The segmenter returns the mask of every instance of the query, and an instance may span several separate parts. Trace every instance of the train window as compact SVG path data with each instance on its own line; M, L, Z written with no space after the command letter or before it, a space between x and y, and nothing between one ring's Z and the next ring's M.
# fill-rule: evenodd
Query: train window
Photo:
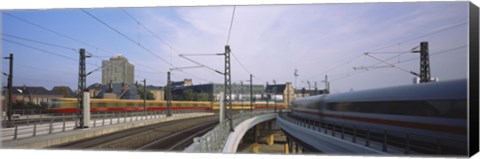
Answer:
M438 100L434 101L391 101L369 102L351 102L329 103L326 108L331 111L350 112L381 114L404 115L432 117L457 118L466 118L466 109L467 105L465 100Z

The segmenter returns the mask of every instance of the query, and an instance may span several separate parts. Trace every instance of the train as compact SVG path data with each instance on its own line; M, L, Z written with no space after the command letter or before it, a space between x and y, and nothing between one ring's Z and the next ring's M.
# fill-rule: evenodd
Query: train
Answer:
M331 123L338 125L350 125L359 128L369 128L380 133L384 131L395 132L401 136L406 133L418 136L419 140L424 140L435 139L445 141L444 145L449 145L461 149L465 151L467 146L467 79L458 79L456 80L442 81L374 89L354 91L341 93L320 95L293 99L291 106L291 115L298 117L305 118L309 120L321 121Z
M90 99L90 112L108 112L131 111L144 111L144 100L134 100L112 99ZM172 101L171 109L174 110L219 110L220 106L219 102L191 101ZM75 113L79 111L77 107L77 98L58 98L56 99L52 99L48 106L47 110L52 113ZM167 102L165 101L146 100L145 108L148 111L167 110ZM252 109L281 109L285 108L286 104L282 103L268 103L254 102ZM250 110L250 102L233 102L231 107L235 110Z

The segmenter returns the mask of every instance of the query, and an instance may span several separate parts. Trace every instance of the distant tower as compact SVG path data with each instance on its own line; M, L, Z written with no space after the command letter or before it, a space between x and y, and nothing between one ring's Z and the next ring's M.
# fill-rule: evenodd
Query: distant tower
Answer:
M134 65L130 64L127 59L123 56L122 55L118 55L106 60L102 61L102 83L105 84L109 83L111 81L114 83L134 83Z

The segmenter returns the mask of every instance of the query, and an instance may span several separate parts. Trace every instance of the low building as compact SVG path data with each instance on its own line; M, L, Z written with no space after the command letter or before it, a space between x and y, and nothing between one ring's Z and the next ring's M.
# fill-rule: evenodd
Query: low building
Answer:
M95 83L86 88L88 89L91 98L112 99L130 99L134 100L136 99L140 99L140 95L139 95L137 86L133 84L123 83L117 83L105 84Z
M29 86L13 86L12 89L12 102L15 103L17 102L30 103L37 105L42 105L42 104L51 102L53 98L54 99L59 98L63 98L63 95L48 90L43 87ZM8 89L4 86L3 91L4 96L8 99ZM16 108L11 108L14 109Z
M184 79L183 81L179 81L171 82L172 88L179 88L184 87L191 86L193 85L192 80L193 79Z
M55 93L53 94L58 94L63 96L65 98L75 98L76 96L76 94L67 86L56 86L52 88L51 92Z
M286 82L286 84L279 84L271 85L267 85L265 91L267 94L267 96L271 102L272 101L274 100L277 102L281 102L287 104L293 100L295 98L296 98L294 89L291 83L290 82Z
M149 90L153 95L154 100L160 101L164 101L165 99L165 91L163 87L154 86L150 85L149 86L148 84L146 88L148 92Z
M310 90L303 88L301 89L299 89L295 90L295 96L298 97L304 97L316 95L322 94L326 94L330 93L328 91L324 89L316 90Z
M185 92L199 93L203 93L207 94L209 101L213 100L214 101L218 101L223 97L221 93L224 92L224 84L215 84L211 83L209 84L193 85L189 86L173 88L172 91L172 96L174 100L187 100L184 96ZM242 101L250 101L250 85L245 85L233 83L232 86L232 100L237 102ZM253 100L258 101L263 99L265 95L264 90L265 90L263 85L252 85L253 91Z

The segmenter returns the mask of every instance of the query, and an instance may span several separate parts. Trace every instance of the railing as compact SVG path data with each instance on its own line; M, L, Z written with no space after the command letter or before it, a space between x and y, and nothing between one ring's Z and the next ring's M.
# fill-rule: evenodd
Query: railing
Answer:
M456 147L453 145L463 145L461 141L418 134L396 131L372 127L359 126L347 124L338 124L325 121L311 120L296 116L288 115L290 122L308 129L314 130L329 136L335 137L368 147L390 153L413 154L445 154L462 155L466 154L466 147L466 143L463 144L465 147Z
M223 148L227 138L230 133L230 126L228 120L225 120L220 123L212 130L201 137L193 138L194 142L188 147L183 152L221 152ZM231 115L233 120L232 123L233 127L237 126L238 124L247 119L256 116L267 113L274 113L274 110L266 110L249 112L245 112ZM280 109L276 111L281 111Z
M77 120L77 116L74 114L37 114L34 118L30 118L22 120L18 119L12 120L12 122L10 123L6 121L2 122L2 141L10 140L14 140L22 138L34 137L35 136L55 133L69 131L76 129L75 123ZM162 110L160 111L153 111L119 112L97 113L91 114L90 127L96 127L117 124L159 118L166 117L167 110ZM172 116L180 116L192 113L205 112L205 110L172 110ZM13 127L7 128L6 125L14 125Z

